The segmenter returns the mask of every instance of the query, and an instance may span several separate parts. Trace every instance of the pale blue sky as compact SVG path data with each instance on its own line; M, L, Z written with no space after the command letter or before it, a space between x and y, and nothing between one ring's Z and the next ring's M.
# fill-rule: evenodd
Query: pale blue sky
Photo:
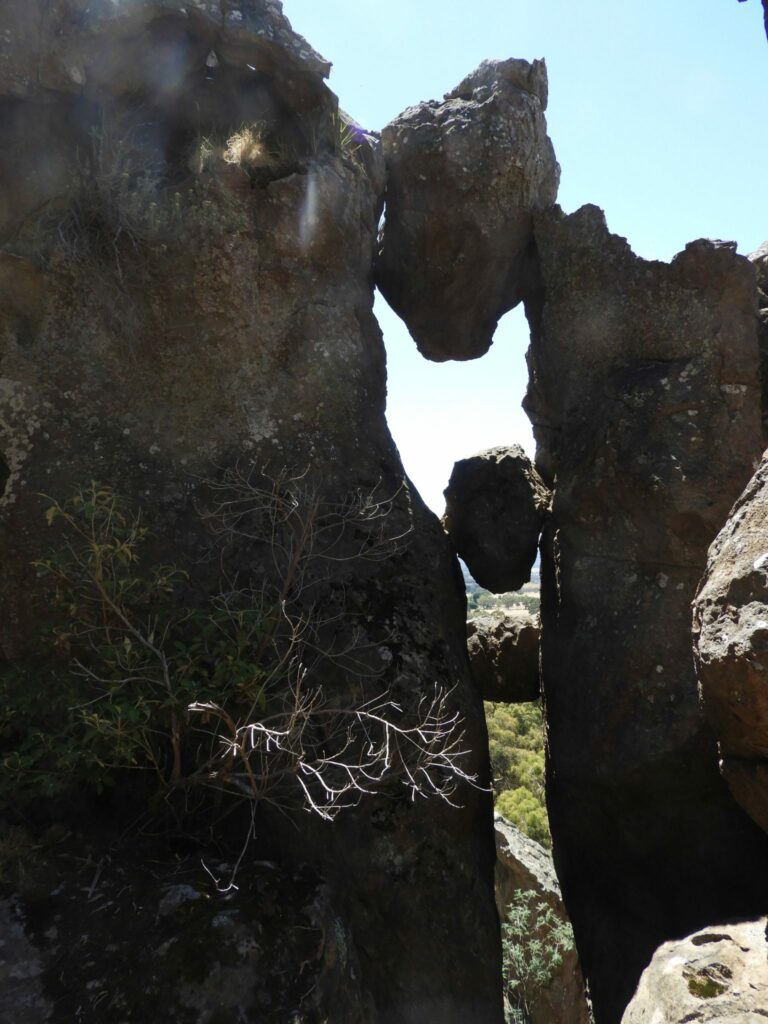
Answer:
M668 260L689 241L702 236L734 239L747 254L768 236L768 52L759 0L486 0L284 0L284 9L294 28L335 65L329 82L345 110L367 128L379 130L406 106L443 95L484 59L515 57L547 59L550 89L547 123L562 170L559 202L569 212L590 201L604 208L611 230L626 237L641 257ZM378 299L376 309L387 343L389 371L388 419L406 467L428 503L438 512L453 461L488 446L516 442L533 451L529 425L519 406L525 389L527 328L520 308L503 319L489 355L470 363L433 364L422 359L398 318Z

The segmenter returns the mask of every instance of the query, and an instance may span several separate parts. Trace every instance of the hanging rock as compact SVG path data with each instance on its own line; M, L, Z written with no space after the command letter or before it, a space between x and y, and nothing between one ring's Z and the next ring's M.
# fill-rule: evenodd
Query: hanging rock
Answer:
M473 577L482 587L496 593L514 591L530 580L530 572L536 558L539 537L549 505L550 493L521 447L515 445L490 449L455 463L445 495L446 507L443 524L458 554L466 563Z
M546 129L547 79L544 61L486 61L440 102L433 101L408 108L382 131L382 144L388 175L385 219L376 280L385 298L404 321L423 355L436 361L477 358L489 349L499 317L519 303L526 251L531 240L531 211L555 202L560 172Z

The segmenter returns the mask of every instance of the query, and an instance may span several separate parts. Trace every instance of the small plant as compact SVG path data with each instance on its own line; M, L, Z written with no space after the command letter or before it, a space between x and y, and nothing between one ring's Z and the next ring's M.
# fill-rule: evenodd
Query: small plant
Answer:
M570 924L560 919L551 907L542 901L537 902L537 895L532 891L518 890L507 909L507 916L502 926L502 953L505 1018L506 1024L530 1024L537 996L551 981L565 954L574 949L573 934Z
M214 502L200 517L218 543L220 564L226 565L228 545L259 552L268 565L259 579L234 577L213 594L200 598L186 572L177 566L147 564L145 550L152 537L140 516L109 488L93 483L63 502L49 499L47 522L62 533L56 553L36 564L55 618L48 638L54 665L33 682L6 672L0 683L0 730L8 744L0 762L2 786L17 799L54 795L58 787L75 780L99 789L124 785L126 770L142 771L163 796L215 790L284 809L311 811L328 820L383 785L404 786L410 798L436 796L450 803L460 783L475 781L462 767L464 755L460 716L450 709L450 691L437 685L408 712L386 689L366 698L377 673L367 667L369 642L342 604L330 611L329 598L341 566L390 558L406 538L391 530L392 502L360 489L340 502L327 502L302 474L280 473L276 479L234 469L209 487ZM334 698L329 695L325 679L335 675Z

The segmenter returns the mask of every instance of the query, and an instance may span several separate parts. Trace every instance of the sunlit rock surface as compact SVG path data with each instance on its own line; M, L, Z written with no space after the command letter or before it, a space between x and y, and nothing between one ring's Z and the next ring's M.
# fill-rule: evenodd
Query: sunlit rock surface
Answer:
M542 279L525 301L533 335L528 356L531 376L526 404L537 439L537 469L555 489L542 543L542 672L548 744L548 800L555 862L600 1024L619 1021L645 965L663 940L734 915L751 916L768 898L765 869L768 841L733 800L718 772L716 747L700 706L691 650L690 605L706 563L707 550L752 473L763 447L754 270L731 243L693 242L668 265L637 259L624 239L609 234L601 210L588 206L567 217L557 209L536 216L536 237Z
M384 348L372 311L372 267L384 185L383 162L374 141L353 130L353 144L346 144L335 98L322 81L329 67L290 29L277 2L12 2L0 8L0 661L14 670L39 652L46 600L32 563L63 543L57 527L46 526L45 507L96 479L142 509L155 557L189 570L189 591L210 596L222 591L220 561L211 557L199 513L200 493L228 470L306 473L328 502L375 492L392 543L384 559L339 552L314 595L341 643L362 654L355 664L337 665L322 678L325 698L342 706L389 692L410 715L437 684L451 691L450 705L464 720L467 771L488 783L487 746L481 702L468 670L461 577L440 525L408 483L384 418L386 382ZM403 786L367 799L332 825L303 811L293 822L264 807L240 870L256 884L254 861L276 862L282 879L306 864L329 907L306 959L318 968L317 1004L300 1002L314 984L289 986L294 1003L253 1009L261 1021L348 1019L356 1024L421 1024L424 1019L499 1024L501 1017L498 924L493 902L493 843L490 794L467 784L454 807L410 797ZM129 824L119 814L134 796L133 783L97 813L75 793L37 806L36 815L75 822L93 856L84 881L75 860L55 864L79 899L56 905L53 884L13 896L14 920L37 950L30 961L57 964L37 977L29 998L42 1005L113 993L114 970L141 964L154 939L149 922L140 935L128 929L131 901L155 908L169 858L164 840L146 854L161 876L149 891L126 866L129 894L115 887L123 846L101 880L123 899L112 958L99 921L81 931L99 949L97 975L79 958L56 959L51 938L32 931L35 913L72 936L100 890L95 865ZM173 957L151 961L163 977L135 992L109 1019L147 1021L147 993L158 991L168 1020L211 1020L234 1007L208 1004L198 986L195 1011L174 1009L162 994L177 978ZM230 557L257 580L271 571L271 551L246 540ZM359 998L335 1003L334 976L354 969ZM308 915L297 905L286 919L304 929ZM199 986L211 978L204 943ZM52 1021L74 1020L73 1001ZM8 1020L25 1019L11 1001Z
M436 361L477 358L489 349L498 319L520 301L526 251L531 239L531 211L555 202L560 172L546 129L547 79L544 61L486 61L440 102L425 102L409 108L384 129L381 140L388 173L386 213L376 281L389 304L402 317L423 355Z
M637 991L622 1020L622 1024L689 1024L762 1024L768 1014L768 919L763 918L737 923L716 924L678 941L670 941L661 946L644 972Z
M765 459L734 507L729 518L710 549L707 568L694 604L694 624L695 650L703 704L719 745L721 771L735 798L764 830L768 832L768 531L768 463Z

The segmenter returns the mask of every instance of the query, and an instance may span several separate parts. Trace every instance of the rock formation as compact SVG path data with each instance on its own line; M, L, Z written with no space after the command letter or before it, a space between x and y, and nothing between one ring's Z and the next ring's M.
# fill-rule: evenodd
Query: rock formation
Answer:
M540 629L538 619L524 609L513 609L502 616L475 616L467 622L467 644L472 672L484 700L512 703L538 700L540 695L539 658L539 639Z
M768 919L763 918L742 923L719 924L702 930L681 940L667 942L658 950L642 976L637 992L622 1019L622 1024L652 1024L656 1021L672 1024L695 1022L703 1024L762 1024L766 1017L768 1004Z
M444 526L458 554L466 563L474 579L484 588L497 593L517 590L530 579L530 571L535 561L539 537L550 500L550 493L522 449L515 445L491 449L456 463L445 491L446 506Z
M48 527L43 513L95 479L141 510L149 554L188 571L180 608L221 596L224 570L255 589L273 570L275 545L231 527L225 564L215 551L201 509L235 479L250 488L286 473L304 481L328 517L316 527L328 531L363 499L386 533L339 538L324 569L311 577L312 607L323 609L323 658L353 646L354 664L340 653L322 680L324 697L343 712L387 691L411 717L437 683L453 689L450 706L464 719L467 772L487 780L487 748L481 704L467 667L461 577L439 524L408 484L384 420L385 362L381 336L372 314L372 268L385 171L376 143L345 124L323 79L329 66L291 31L277 0L106 2L11 0L0 9L0 629L4 686L44 651L40 639L51 602L32 563L66 550L61 518ZM323 915L307 958L323 992L317 1018L383 1024L425 1021L498 1023L501 1019L498 929L492 890L493 853L490 795L466 784L455 808L410 798L402 785L343 814L334 825L305 814L294 825L260 805L254 839L240 870L267 855L288 875L306 865L313 878L308 904L323 890ZM103 988L120 1014L148 1019L119 976L148 936L117 927L110 943L94 924L94 974L86 977L77 961L58 962L56 935L76 932L78 907L54 896L53 869L17 907L38 964L42 1001ZM74 791L66 776L63 795L35 809L68 820L98 863L113 839L88 836L105 805ZM114 807L101 827L124 832L119 810L141 800L140 773L121 775ZM135 853L124 843L109 852L109 886L125 871L133 900ZM354 970L359 999L342 1012L332 980ZM43 709L56 699L56 675L34 675ZM259 1019L285 1021L303 1007L280 1004ZM4 755L26 740L3 720ZM189 1010L168 1004L167 1019L190 1020ZM243 844L233 817L223 843ZM71 860L53 853L56 872L74 871ZM296 905L291 921L303 928L309 915ZM208 1006L194 1019L211 1020L222 1007ZM152 862L167 863L162 840ZM101 891L92 877L87 900ZM115 919L130 920L130 902Z
M390 305L405 321L422 354L436 361L477 358L489 349L498 319L520 301L524 261L531 234L531 211L555 202L560 172L546 131L547 79L544 61L486 61L439 103L433 101L408 108L382 131L382 147L387 166L387 206L376 280Z
M768 637L768 463L765 458L710 549L707 570L694 603L694 625L695 651L703 704L718 743L721 771L736 799L764 830L768 833L768 692L766 688Z
M749 916L765 897L766 839L733 802L717 771L717 753L699 706L687 619L709 546L763 447L753 269L732 244L694 241L668 265L637 259L624 240L608 233L601 211L587 206L568 217L556 209L537 215L535 231L542 279L525 301L533 336L528 356L531 378L526 404L537 438L537 466L545 481L556 485L542 545L542 674L548 733L548 799L555 861L599 1022L618 1022L645 964L663 939L733 915Z
M516 892L535 892L538 901L551 908L561 921L568 920L563 904L551 857L546 850L497 814L495 820L497 857L496 872L496 894L499 916L503 920ZM590 1016L576 950L571 950L565 956L553 979L539 992L531 1011L532 1024L588 1024Z

